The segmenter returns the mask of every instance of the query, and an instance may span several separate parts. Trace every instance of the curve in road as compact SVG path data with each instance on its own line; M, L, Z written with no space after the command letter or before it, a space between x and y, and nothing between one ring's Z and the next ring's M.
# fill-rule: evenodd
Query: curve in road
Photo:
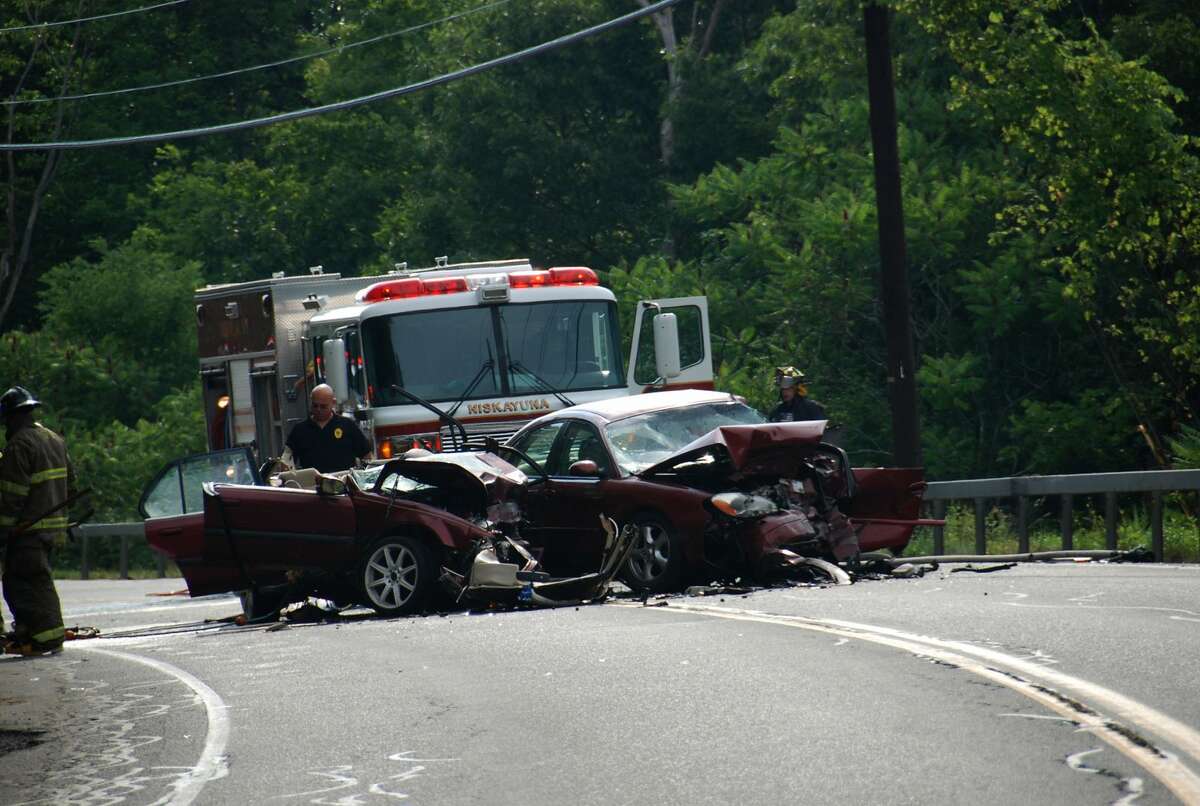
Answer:
M1070 691L1165 740L1200 762L1200 733L1162 713L1127 696L1091 682L998 651L879 626L838 620L779 615L756 611L672 602L660 611L780 625L879 644L950 664L1016 691L1060 715L1083 726L1157 778L1186 804L1200 804L1200 777L1176 757L1157 748L1136 733L1081 702L1035 681L1039 680ZM617 605L639 608L643 605Z
M176 679L194 692L204 704L208 725L204 748L194 767L173 784L174 792L167 802L172 806L189 806L197 797L208 782L224 777L227 772L225 750L230 732L230 726L225 703L213 689L193 675L165 662L130 653L100 648L82 642L77 648L90 652L129 662L141 664Z

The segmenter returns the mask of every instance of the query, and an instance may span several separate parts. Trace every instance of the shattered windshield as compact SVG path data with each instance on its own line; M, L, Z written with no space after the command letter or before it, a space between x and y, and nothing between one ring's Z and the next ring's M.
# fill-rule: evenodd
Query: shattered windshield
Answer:
M605 431L617 462L624 471L631 474L637 473L667 459L698 438L721 426L755 424L766 422L760 413L749 406L736 402L706 404L652 412L615 421L606 426Z
M406 477L398 473L392 473L384 479L380 492L389 493L396 491L401 494L417 491L423 489L429 489L432 485L425 484ZM386 465L380 464L363 469L352 470L350 474L356 486L362 490L374 490L379 477Z

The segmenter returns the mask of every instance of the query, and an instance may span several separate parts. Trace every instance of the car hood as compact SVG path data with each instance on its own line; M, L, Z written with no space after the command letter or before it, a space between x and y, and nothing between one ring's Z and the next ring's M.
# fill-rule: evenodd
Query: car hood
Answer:
M393 460L385 470L395 469L400 474L415 481L462 494L478 509L482 510L489 504L503 502L525 487L528 478L523 472L494 454L482 452L436 454L417 458Z
M722 426L707 433L685 446L668 458L636 474L643 477L678 471L682 465L700 460L704 455L719 452L725 454L735 471L745 475L784 473L796 469L796 450L805 447L814 447L821 443L827 420Z

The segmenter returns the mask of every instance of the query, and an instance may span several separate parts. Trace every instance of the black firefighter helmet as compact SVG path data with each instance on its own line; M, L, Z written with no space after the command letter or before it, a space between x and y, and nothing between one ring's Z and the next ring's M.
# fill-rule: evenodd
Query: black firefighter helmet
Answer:
M33 408L42 405L27 389L21 386L14 386L6 391L0 398L0 417L8 417L20 411Z

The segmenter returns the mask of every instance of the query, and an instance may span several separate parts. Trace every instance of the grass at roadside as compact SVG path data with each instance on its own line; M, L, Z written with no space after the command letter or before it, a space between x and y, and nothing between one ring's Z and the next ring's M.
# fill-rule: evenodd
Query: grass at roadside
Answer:
M1200 562L1200 521L1177 508L1168 506L1163 509L1164 561L1169 562ZM948 508L944 538L945 554L975 554L974 509L970 504L956 504ZM993 507L986 515L987 554L1017 553L1018 537L1014 514L1000 507ZM1123 509L1118 518L1118 549L1131 549L1138 546L1151 547L1150 511L1141 505ZM1106 549L1106 538L1103 512L1090 507L1076 512L1073 531L1074 549ZM1039 512L1033 507L1034 513L1029 526L1030 551L1046 551L1062 549L1057 510ZM910 557L933 553L933 533L931 528L919 528L904 553Z

